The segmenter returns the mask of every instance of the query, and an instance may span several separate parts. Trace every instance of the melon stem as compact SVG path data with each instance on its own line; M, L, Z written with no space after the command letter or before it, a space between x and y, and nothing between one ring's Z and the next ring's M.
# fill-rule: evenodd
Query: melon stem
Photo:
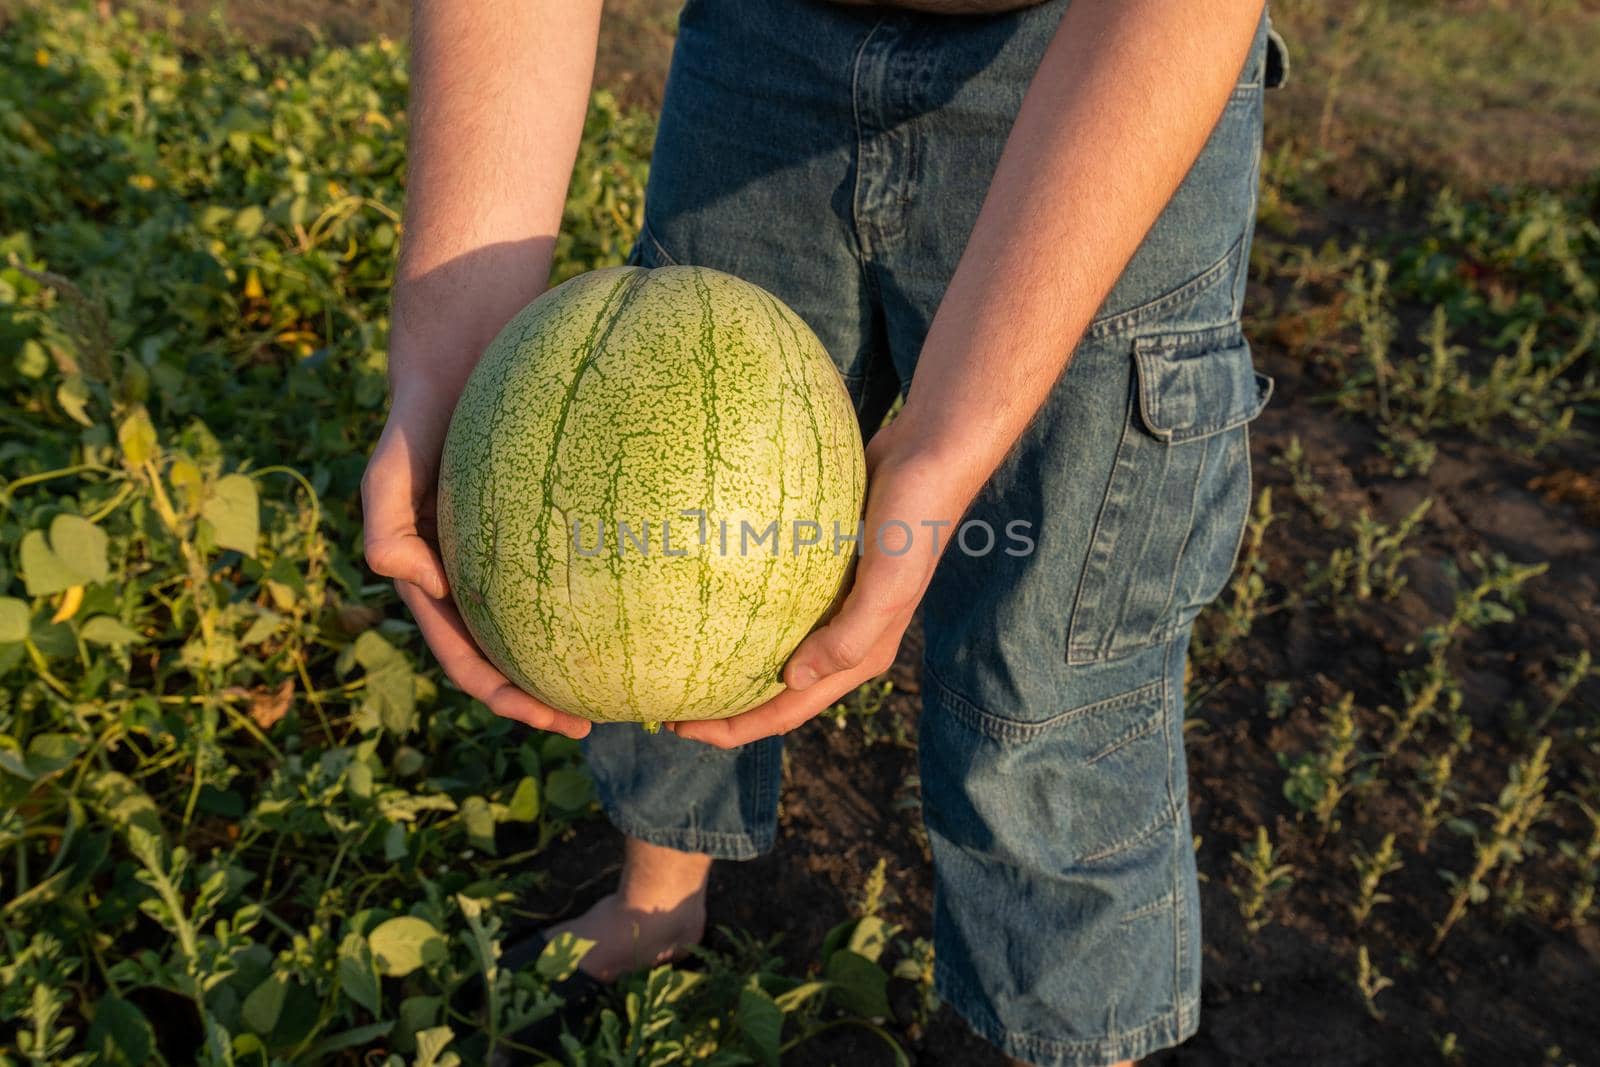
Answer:
M654 734L659 732L663 723L658 720L645 721L641 724L643 728L647 733Z

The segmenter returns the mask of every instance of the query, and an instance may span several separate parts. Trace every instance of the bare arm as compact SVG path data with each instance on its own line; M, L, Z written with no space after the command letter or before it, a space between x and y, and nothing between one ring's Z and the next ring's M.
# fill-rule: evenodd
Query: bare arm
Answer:
M404 343L396 346L390 374L400 392L418 375L456 395L479 351L519 309L544 289L588 100L598 35L601 0L418 0L413 6L409 167L403 241L394 294L396 328Z
M905 411L905 445L958 461L969 498L994 471L1052 390L1086 326L1200 152L1236 83L1260 17L1262 0L1073 0L1028 92L967 246L926 340Z
M452 601L435 542L434 505L439 458L456 400L482 351L513 314L545 289L568 184L582 130L596 50L601 0L417 0L414 4L408 189L401 254L394 286L389 358L390 414L362 480L366 563L377 573L391 578L449 678L500 715L578 738L590 729L586 722L547 707L510 683L475 646Z
M955 524L1044 403L1091 318L1198 155L1235 85L1261 14L1263 0L1072 0L1026 94L967 247L926 338L905 408L868 448L870 479L866 526L876 531L897 520L916 530L931 522ZM804 641L785 669L789 689L761 707L731 719L674 726L679 734L726 748L792 729L889 666L938 561L927 538L900 556L886 555L870 536L851 592L839 615Z

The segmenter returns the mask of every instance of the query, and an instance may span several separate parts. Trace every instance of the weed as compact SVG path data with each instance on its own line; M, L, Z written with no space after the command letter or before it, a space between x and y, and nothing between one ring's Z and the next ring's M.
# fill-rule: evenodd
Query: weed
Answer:
M1421 501L1392 527L1375 520L1364 507L1348 526L1354 537L1354 545L1332 549L1327 564L1310 564L1307 569L1307 579L1301 591L1302 597L1318 593L1340 613L1347 611L1351 605L1370 601L1376 596L1386 600L1395 597L1407 582L1399 570L1406 560L1416 555L1416 549L1407 543L1431 507L1432 497Z
M1279 761L1288 773L1282 792L1299 812L1312 814L1319 829L1319 839L1340 826L1334 817L1343 798L1371 780L1371 770L1360 768L1361 759L1356 751L1359 732L1354 713L1354 695L1347 692L1335 705L1325 707L1316 751L1296 758L1280 754Z
M1419 769L1418 780L1421 790L1418 826L1417 848L1420 853L1426 853L1430 840L1445 818L1445 804L1454 800L1456 793L1451 781L1456 761L1470 743L1472 728L1470 719L1457 711L1453 715L1450 742L1443 751L1425 758Z
M1271 902L1288 891L1293 884L1294 866L1280 863L1267 829L1264 825L1258 826L1252 843L1233 852L1231 861L1243 872L1244 882L1235 881L1230 887L1236 898L1247 930L1253 935L1269 921L1267 910Z
M1458 685L1440 655L1429 659L1422 668L1404 672L1399 680L1406 704L1399 711L1383 705L1378 710L1391 720L1392 728L1383 749L1384 758L1391 758L1401 750L1439 706L1441 699L1445 700L1446 714L1453 715L1460 709L1463 698Z
M1386 834L1375 851L1358 850L1351 860L1358 877L1358 890L1357 899L1350 909L1352 917L1357 927L1364 925L1376 905L1391 902L1393 898L1379 890L1382 878L1404 867L1395 850L1395 836L1393 832Z
M1338 524L1338 519L1324 502L1325 488L1317 481L1298 435L1293 435L1283 450L1272 458L1273 465L1281 467L1290 473L1292 492L1308 509L1321 525L1330 529Z
M1376 999L1379 994L1394 985L1393 981L1379 972L1371 962L1368 947L1363 943L1358 949L1357 962L1357 970L1354 976L1354 980L1368 1014L1375 1020L1382 1021L1385 1014L1376 1006Z
M1441 875L1453 891L1446 917L1438 924L1429 952L1436 953L1450 931L1472 904L1482 903L1490 896L1485 880L1497 867L1507 869L1521 862L1535 845L1529 837L1530 828L1545 815L1550 738L1543 738L1529 756L1513 765L1507 783L1495 804L1480 806L1494 817L1485 832L1468 820L1457 820L1454 828L1474 839L1474 863L1467 875L1461 876L1442 870Z

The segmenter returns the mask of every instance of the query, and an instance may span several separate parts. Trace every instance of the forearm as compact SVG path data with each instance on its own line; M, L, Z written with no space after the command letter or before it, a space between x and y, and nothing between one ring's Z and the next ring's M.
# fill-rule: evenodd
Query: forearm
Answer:
M399 391L415 380L422 388L458 391L483 347L507 320L545 287L570 175L580 138L592 78L601 0L476 0L472 3L418 0L414 3L407 192L401 252L395 280L391 379Z
M1237 80L1260 17L1262 0L1073 0L1030 85L964 253L927 336L896 436L963 482L960 490L975 495L1039 410L1092 317L1201 150Z

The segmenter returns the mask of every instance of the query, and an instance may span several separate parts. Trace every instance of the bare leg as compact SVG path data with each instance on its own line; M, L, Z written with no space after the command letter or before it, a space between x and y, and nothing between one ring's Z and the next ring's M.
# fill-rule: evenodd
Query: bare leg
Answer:
M702 937L705 923L705 896L711 856L682 852L626 836L624 863L617 890L600 900L584 914L546 929L547 936L569 931L596 943L579 965L581 970L604 982L633 971L679 957Z

